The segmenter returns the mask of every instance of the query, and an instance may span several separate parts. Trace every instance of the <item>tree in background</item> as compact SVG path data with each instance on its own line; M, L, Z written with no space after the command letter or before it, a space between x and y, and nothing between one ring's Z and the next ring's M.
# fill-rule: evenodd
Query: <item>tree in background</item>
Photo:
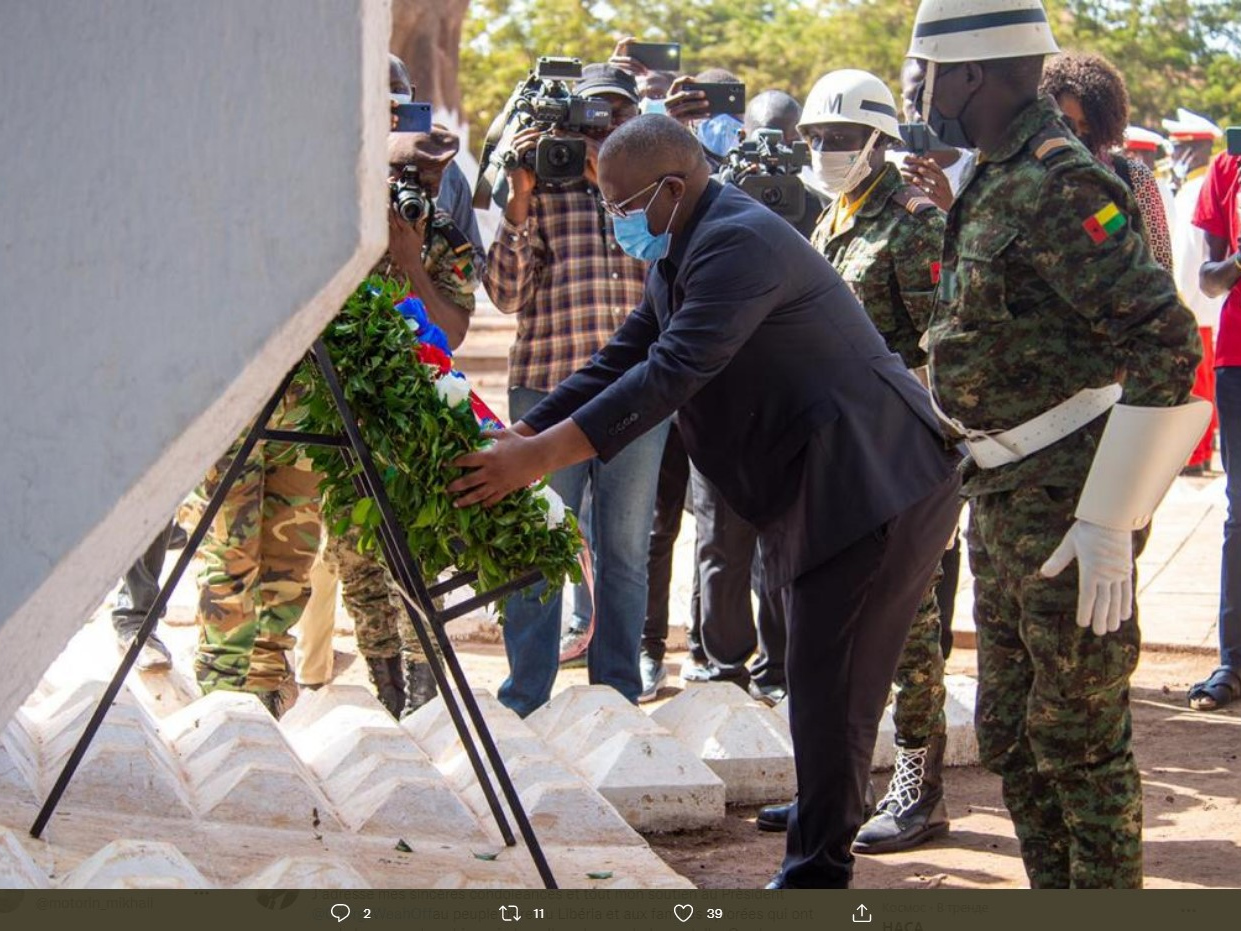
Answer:
M874 72L896 87L918 0L607 0L474 0L464 24L460 82L475 151L518 80L524 77L539 55L574 55L586 62L606 59L618 37L631 34L650 41L681 41L684 68L689 73L721 65L745 79L750 94L775 86L803 99L816 77L835 68L858 67ZM1132 97L1133 120L1153 127L1179 105L1204 112L1222 124L1241 115L1241 0L1046 0L1059 44L1067 50L1097 51L1113 60L1124 71ZM461 0L450 0L444 5L465 7Z
M393 0L390 49L406 63L418 92L418 100L432 102L437 112L458 115L462 114L462 94L459 80L458 55L462 40L462 32L470 0Z

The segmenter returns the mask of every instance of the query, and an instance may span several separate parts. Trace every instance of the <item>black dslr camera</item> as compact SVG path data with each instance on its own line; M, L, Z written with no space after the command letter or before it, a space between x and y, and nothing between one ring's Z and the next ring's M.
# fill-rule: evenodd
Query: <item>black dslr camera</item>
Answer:
M557 129L578 134L591 129L605 129L611 125L611 107L606 101L584 98L573 94L568 83L581 77L583 68L579 59L542 57L531 74L517 86L500 116L492 125L483 148L479 181L476 187L474 206L485 209L494 191L497 203L503 206L501 177L504 170L522 167L531 169L540 182L564 182L581 178L586 168L586 144L584 140L558 137L552 133ZM512 149L512 140L518 132L531 126L545 133L533 150L518 156Z
M733 184L792 224L800 222L804 215L806 202L803 183L798 176L800 169L810 165L810 151L806 142L796 141L790 146L784 145L782 132L777 129L760 129L729 152L719 174L722 181Z
M408 164L403 168L399 178L389 181L391 202L396 212L409 223L416 223L433 214L435 209L433 201L420 182L417 168Z

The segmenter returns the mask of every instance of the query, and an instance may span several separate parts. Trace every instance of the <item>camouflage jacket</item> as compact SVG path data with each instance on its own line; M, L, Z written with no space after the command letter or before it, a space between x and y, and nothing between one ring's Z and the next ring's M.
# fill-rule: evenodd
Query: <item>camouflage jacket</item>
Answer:
M480 276L471 244L446 213L437 211L433 217L423 250L424 268L441 294L472 314L475 307L474 291L478 288ZM389 253L385 253L370 273L389 278L398 277L399 271Z
M1171 276L1155 262L1134 218L1137 209L1125 184L1091 157L1060 120L1052 101L1041 98L1016 116L1002 145L983 156L948 213L941 277L928 336L931 386L942 410L972 429L1003 430L1019 425L1084 389L1120 381L1124 387L1123 404L1167 407L1187 400L1201 351L1194 318L1179 301ZM1084 482L1106 419L1102 418L1015 464L967 474L964 493L971 496L1029 485L1078 487Z
M925 364L925 353L918 344L929 323L938 278L944 231L944 214L920 190L904 182L895 166L888 167L862 206L841 231L831 236L833 206L822 213L810 241L843 277L891 349L900 354L906 366L912 369Z

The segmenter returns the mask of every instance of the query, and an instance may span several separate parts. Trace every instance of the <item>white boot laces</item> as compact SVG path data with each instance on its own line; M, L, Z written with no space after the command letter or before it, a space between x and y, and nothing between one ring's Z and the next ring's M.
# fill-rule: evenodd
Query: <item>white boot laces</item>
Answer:
M895 770L887 791L877 807L888 811L897 816L903 815L917 805L921 798L929 747L911 749L898 747L895 763Z

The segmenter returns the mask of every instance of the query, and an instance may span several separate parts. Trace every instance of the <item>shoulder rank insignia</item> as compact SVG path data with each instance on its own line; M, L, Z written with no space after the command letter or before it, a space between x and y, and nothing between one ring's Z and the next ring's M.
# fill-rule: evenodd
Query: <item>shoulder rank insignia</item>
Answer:
M897 191L894 198L900 206L912 215L917 215L929 209L938 209L936 204L925 194L919 189L911 185L906 185Z
M1067 137L1059 136L1053 136L1042 139L1034 151L1034 157L1041 162L1057 154L1072 148L1072 144Z
M1082 222L1082 226L1095 244L1101 244L1125 227L1127 223L1127 219L1114 202L1108 202L1105 206Z

